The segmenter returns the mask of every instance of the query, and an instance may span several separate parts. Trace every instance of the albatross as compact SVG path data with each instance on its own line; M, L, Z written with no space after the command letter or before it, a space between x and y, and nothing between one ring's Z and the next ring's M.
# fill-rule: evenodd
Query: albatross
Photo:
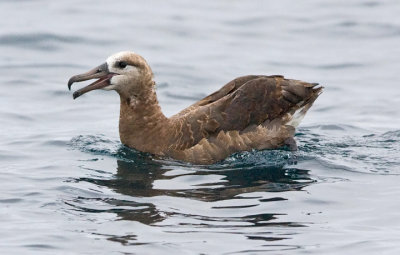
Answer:
M167 157L195 164L212 164L222 160L234 153L242 151L273 149L288 146L290 150L298 150L294 137L295 130L306 113L320 94L323 88L316 83L310 83L291 79L287 79L280 75L250 75L239 77L229 82L220 89L178 113L168 118L163 114L157 98L152 70L144 58L134 52L124 51L108 57L105 63L85 73L73 76L67 83L70 90L73 83L94 79L98 80L72 93L74 99L90 91L98 89L109 90L115 90L120 96L119 134L121 142L126 146L140 151L163 157Z

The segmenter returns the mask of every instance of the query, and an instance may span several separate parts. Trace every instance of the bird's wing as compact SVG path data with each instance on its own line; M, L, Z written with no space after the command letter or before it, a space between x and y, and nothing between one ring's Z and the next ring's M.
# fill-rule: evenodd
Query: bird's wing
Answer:
M261 75L249 75L245 76L239 77L229 82L220 89L217 91L211 94L191 105L172 117L173 118L178 118L194 110L200 106L203 106L214 102L222 98L223 97L232 93L249 81L262 77L264 77Z
M251 125L258 125L266 121L281 117L288 113L292 114L298 109L304 106L309 105L317 98L322 88L313 88L318 84L286 79L282 76L245 76L234 80L227 84L222 89L199 101L172 118L179 118L177 130L179 139L178 138L179 149L183 149L188 148L198 143L201 139L216 135L221 131L237 130L240 131Z

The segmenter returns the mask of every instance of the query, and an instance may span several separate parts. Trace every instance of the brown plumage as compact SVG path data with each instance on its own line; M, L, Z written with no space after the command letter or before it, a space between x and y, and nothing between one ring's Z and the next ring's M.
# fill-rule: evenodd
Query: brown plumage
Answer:
M165 117L161 111L155 91L152 71L144 59L140 56L131 52L120 52L108 58L106 63L86 73L72 77L69 82L69 87L75 82L96 78L100 78L96 82L75 92L74 98L94 89L116 90L119 94L121 102L119 128L121 142L131 148L161 156L165 156L197 164L209 164L217 162L238 151L247 151L253 149L273 149L288 144L292 150L297 149L293 137L295 129L302 118L322 91L322 87L316 87L317 84L288 79L278 75L269 76L261 75L250 75L237 78L228 83L219 90L190 106L179 113L169 118Z

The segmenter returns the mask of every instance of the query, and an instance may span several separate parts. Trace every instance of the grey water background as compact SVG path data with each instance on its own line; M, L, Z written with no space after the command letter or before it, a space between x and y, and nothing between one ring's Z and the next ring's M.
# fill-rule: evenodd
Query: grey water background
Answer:
M395 0L282 1L8 1L2 0L0 7L0 254L348 254L400 254L400 98L399 79L400 57L400 2ZM94 91L74 101L66 83L69 77L103 63L107 56L122 50L133 50L146 58L154 70L159 99L165 114L169 116L216 90L235 77L248 74L281 74L288 77L322 84L326 88L298 129L296 136L299 146L297 157L284 150L239 153L213 166L194 166L169 160L162 160L122 147L118 137L119 97L115 92Z

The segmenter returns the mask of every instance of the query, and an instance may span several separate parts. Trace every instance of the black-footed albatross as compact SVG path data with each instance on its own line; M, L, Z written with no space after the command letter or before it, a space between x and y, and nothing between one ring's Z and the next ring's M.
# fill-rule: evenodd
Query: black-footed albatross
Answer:
M86 73L71 77L68 83L69 89L73 83L93 79L99 79L91 84L74 92L74 99L91 90L100 89L117 91L120 97L119 133L121 142L130 148L160 156L168 157L196 164L211 164L224 159L235 152L277 148L288 145L292 151L297 149L296 143L293 137L295 129L313 103L322 91L323 87L316 87L317 83L309 83L285 78L280 75L250 75L237 78L231 81L217 91L195 103L172 117L167 118L162 112L157 99L152 71L144 58L132 52L120 52L109 57L106 62Z

